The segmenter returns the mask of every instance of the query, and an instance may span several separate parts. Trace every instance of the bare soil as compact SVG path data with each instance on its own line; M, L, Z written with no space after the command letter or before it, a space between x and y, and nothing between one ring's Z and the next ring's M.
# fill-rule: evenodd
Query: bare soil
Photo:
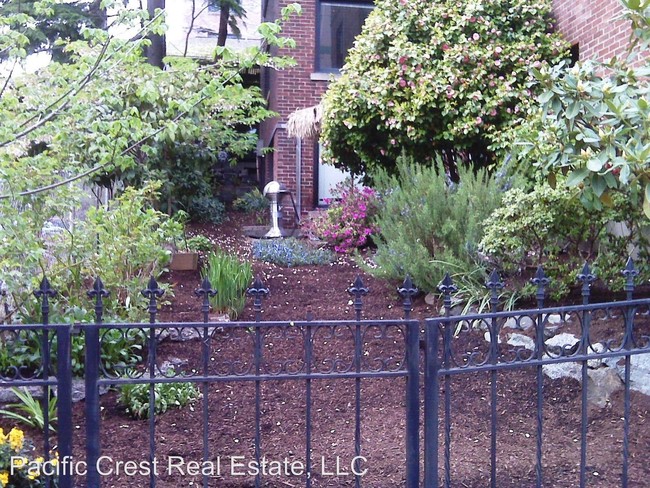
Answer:
M169 471L168 460L201 461L203 454L201 414L204 400L209 402L209 455L218 471L209 476L209 486L240 488L254 486L254 477L231 473L246 470L235 463L253 460L255 382L211 383L208 396L183 409L170 410L156 417L155 433L156 455L161 465L156 487L202 486L201 474L190 474L187 466ZM263 302L263 320L303 320L310 314L317 320L354 318L354 308L347 290L359 273L370 292L363 300L363 317L375 319L402 318L404 311L394 283L376 279L360 270L354 260L344 255L330 266L284 268L254 260L254 270L271 292ZM364 488L405 487L405 443L404 378L362 380L362 413L361 432L365 474L361 479ZM533 367L498 373L497 487L534 487L537 419L536 371ZM451 455L450 470L453 487L489 487L490 461L490 373L457 374L451 381ZM354 451L354 380L312 380L312 457L314 464L313 487L354 486L355 478L349 473ZM573 487L579 485L581 422L581 385L573 379L551 380L544 377L543 436L544 487ZM288 381L267 381L261 383L261 453L271 462L305 462L306 381ZM608 488L620 486L623 433L623 391L615 393L606 407L588 409L587 460L587 481L589 487ZM148 460L150 427L147 420L132 420L118 404L116 391L102 396L102 455L107 456L106 468L115 469L118 462ZM647 459L650 445L650 398L632 391L631 404L629 487L650 487L650 464ZM174 285L175 295L160 313L160 321L201 321L200 300L193 295L201 280L196 272L175 272L164 278ZM244 215L232 214L230 220L220 227L198 226L193 230L212 238L221 247L250 260L251 241L241 235L242 224L251 224ZM200 364L201 344L196 340L185 342L161 342L158 352L161 359L174 357L184 360L188 369ZM103 476L102 487L148 487L149 476L122 473ZM75 405L75 455L83 457L85 445L84 402ZM262 478L262 486L276 488L306 486L304 477L271 474ZM439 315L440 304L428 305L421 295L414 300L411 315L415 320ZM279 334L272 353L284 358L296 356L295 343ZM250 302L239 320L255 320ZM234 354L216 349L213 354ZM467 334L467 345L476 339ZM440 446L445 444L441 426ZM621 331L602 331L615 336ZM440 466L445 467L441 449ZM77 486L85 486L81 476Z

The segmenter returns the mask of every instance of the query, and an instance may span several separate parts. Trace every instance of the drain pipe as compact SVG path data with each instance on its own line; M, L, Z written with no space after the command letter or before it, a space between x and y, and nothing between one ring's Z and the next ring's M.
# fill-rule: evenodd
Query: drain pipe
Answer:
M302 206L302 190L301 186L302 166L302 138L296 138L296 193L297 207L296 211L297 223L300 221L302 213L301 214Z

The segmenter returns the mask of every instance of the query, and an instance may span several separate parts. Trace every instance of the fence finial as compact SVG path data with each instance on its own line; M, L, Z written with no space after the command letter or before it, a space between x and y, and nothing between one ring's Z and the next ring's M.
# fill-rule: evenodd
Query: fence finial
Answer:
M57 292L51 286L49 281L45 275L41 282L38 290L34 291L34 297L42 299L41 307L43 322L45 324L49 323L49 299L55 296Z
M252 287L249 287L246 292L249 296L254 296L254 309L256 318L256 322L261 320L261 312L262 298L268 296L270 291L263 283L259 275L256 277Z
M398 293L403 299L403 303L405 319L409 320L412 304L412 297L416 295L419 291L418 288L414 287L411 277L407 274L401 287L397 288Z
M363 306L362 297L368 294L369 290L364 284L360 275L357 275L353 285L346 291L355 297L354 302L354 306L357 320L360 320L362 308Z
M583 304L588 304L589 300L591 284L596 280L596 276L592 272L587 262L585 262L583 267L581 271L577 276L577 280L582 283L582 290Z
M149 299L148 311L150 315L151 322L155 322L155 316L157 312L157 300L164 294L164 290L161 289L153 276L151 276L146 289L142 290L141 292L143 296Z
M209 280L206 276L201 284L201 286L195 290L195 295L203 298L201 311L202 311L204 322L208 322L208 315L210 310L210 306L209 299L217 295L217 291L213 289Z
M538 308L543 308L544 304L545 294L546 288L549 284L551 280L545 273L541 265L537 269L535 276L529 281L537 287L536 297L537 301Z
M108 297L109 293L105 288L103 283L100 277L96 277L93 286L91 290L87 291L87 295L90 299L95 298L95 310L96 322L100 323L102 320L104 306L103 305L103 298Z
M437 288L443 295L443 301L446 315L450 315L451 311L451 304L452 302L451 295L458 290L457 286L454 284L452 279L449 273L446 273L443 279L440 283Z
M490 301L491 309L492 313L497 311L498 301L499 299L498 294L498 290L503 289L505 285L501 280L500 276L496 269L493 269L487 281L486 286L490 291L491 296Z
M624 288L627 295L627 299L630 300L633 298L632 295L635 288L634 281L635 277L639 275L639 271L635 267L633 260L630 255L627 260L625 269L621 273L626 279L625 287Z

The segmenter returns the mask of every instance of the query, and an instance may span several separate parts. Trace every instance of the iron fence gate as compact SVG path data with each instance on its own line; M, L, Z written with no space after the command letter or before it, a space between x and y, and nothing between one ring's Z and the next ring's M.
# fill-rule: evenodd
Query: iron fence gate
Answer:
M489 453L489 473L474 486L500 486L498 448L499 386L508 371L531 370L534 376L535 428L531 440L535 452L534 483L537 487L553 485L544 478L544 367L577 362L582 385L581 400L579 486L587 486L588 424L587 410L589 370L592 363L621 360L624 387L623 438L621 452L621 486L627 487L630 455L630 385L633 357L650 353L649 299L633 299L635 270L628 262L625 301L590 304L590 285L594 278L587 266L581 274L583 304L565 307L545 307L544 296L548 280L541 270L533 281L537 286L537 308L512 312L498 312L498 289L503 286L495 272L487 284L491 291L490 312L453 316L451 303L455 288L448 276L439 287L444 296L445 316L420 321L410 319L411 299L417 292L408 278L398 291L403 298L404 318L397 320L362 320L363 297L368 291L359 278L349 290L354 297L355 318L341 321L261 321L262 298L269 292L258 279L248 293L254 298L255 322L214 322L209 319L211 286L206 280L196 292L202 300L202 323L157 323L158 305L162 292L153 278L143 293L149 300L149 324L103 323L105 289L99 279L88 295L95 301L96 321L92 324L49 324L49 300L54 295L46 279L37 294L42 304L43 323L34 325L0 325L2 340L18 341L29 330L40 344L40 367L29 370L14 368L3 372L0 387L38 386L47 398L54 387L58 400L58 423L56 449L61 466L73 464L73 437L71 337L81 335L85 350L85 444L82 473L69 469L60 471L56 483L61 488L82 484L91 488L101 487L102 415L99 395L101 387L147 384L149 400L147 462L155 467L158 448L156 436L155 385L165 383L195 383L201 387L200 458L204 463L215 459L208 438L220 421L210 413L210 386L228 383L253 385L253 460L259 464L264 460L261 385L275 381L298 383L305 400L300 414L304 439L304 465L298 477L307 488L313 484L313 384L321 380L350 381L353 385L353 457L350 466L356 487L363 485L363 382L379 378L405 378L402 386L394 392L404 399L404 487L450 487L454 479L453 464L455 392L454 378L486 373L489 393L483 401L488 407L489 443L484 450ZM145 360L133 369L112 370L102 359L102 344L109 339L109 331L136 332L144 339ZM163 368L158 353L161 337L189 334L200 350L196 364L180 370ZM576 333L576 342L551 345L547 338L558 323ZM47 462L53 442L45 434L43 452ZM149 486L156 487L158 475L153 468L147 473ZM529 339L513 345L511 330ZM288 344L280 355L274 355L274 343ZM201 472L202 486L209 486L213 477ZM255 486L262 486L261 472L254 475ZM424 379L424 396L420 398L420 379ZM424 476L420 481L420 462L424 464ZM56 486L49 477L44 486Z

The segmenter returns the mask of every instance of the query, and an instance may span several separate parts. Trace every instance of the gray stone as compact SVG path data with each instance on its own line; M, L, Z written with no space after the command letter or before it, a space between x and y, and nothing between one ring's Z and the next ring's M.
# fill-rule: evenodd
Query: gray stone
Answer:
M509 317L503 325L503 328L519 329L523 330L527 330L535 326L535 321L531 317L527 316L520 316L518 317Z
M568 362L564 363L559 363L547 364L542 367L543 373L551 379L558 379L567 377L581 381L581 368L579 364L572 362ZM544 355L545 360L550 356Z
M606 367L605 368L593 369L588 370L587 393L587 398L589 403L603 409L609 404L611 395L615 392L623 388L623 384L615 369Z
M588 354L597 354L605 352L606 348L603 343L596 343L588 348ZM587 366L592 369L600 368L603 364L603 359L593 359L587 361Z
M510 345L517 347L523 347L528 350L534 351L535 347L535 341L531 338L522 334L514 333L509 333L507 343Z

